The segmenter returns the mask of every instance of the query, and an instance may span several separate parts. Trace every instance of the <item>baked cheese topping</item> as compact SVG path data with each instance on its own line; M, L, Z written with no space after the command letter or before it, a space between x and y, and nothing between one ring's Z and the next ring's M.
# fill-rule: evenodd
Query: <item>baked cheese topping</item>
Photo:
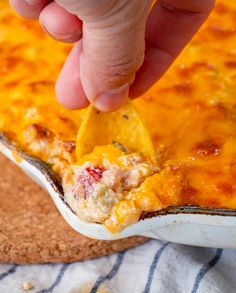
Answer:
M205 207L236 209L236 5L235 1L218 0L214 11L206 23L166 74L157 84L135 103L151 134L157 155L159 171L146 179L133 190L132 196L122 196L103 206L108 211L105 217L101 219L90 218L103 223L112 231L118 231L129 224L138 221L144 212L156 211L169 206L186 205L194 205ZM54 84L60 69L71 47L52 40L44 34L36 22L26 20L15 15L7 5L7 1L1 1L0 8L0 131L4 131L18 145L29 153L37 156L51 165L54 170L65 180L72 180L68 174L73 171L71 166L76 166L75 149L76 136L84 111L72 111L64 109L56 102L54 94ZM87 166L85 161L81 168L96 168L96 165ZM77 165L76 175L80 172ZM92 210L89 216L94 217Z

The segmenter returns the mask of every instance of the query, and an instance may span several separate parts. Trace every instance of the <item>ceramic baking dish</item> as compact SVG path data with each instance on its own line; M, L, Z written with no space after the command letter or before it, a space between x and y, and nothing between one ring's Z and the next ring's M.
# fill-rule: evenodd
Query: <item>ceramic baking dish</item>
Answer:
M38 159L28 155L22 151L15 148L13 144L2 134L0 134L0 151L8 158L20 167L28 175L45 189L47 190L59 211L64 218L73 229L86 236L97 239L106 240L110 240L119 239L136 235L140 235L173 242L199 246L212 247L221 247L236 248L236 210L224 209L217 209L203 208L192 206L187 206L171 207L156 213L150 213L146 215L136 223L124 229L121 233L111 234L103 225L94 223L87 223L78 218L64 200L63 190L59 179L47 164Z

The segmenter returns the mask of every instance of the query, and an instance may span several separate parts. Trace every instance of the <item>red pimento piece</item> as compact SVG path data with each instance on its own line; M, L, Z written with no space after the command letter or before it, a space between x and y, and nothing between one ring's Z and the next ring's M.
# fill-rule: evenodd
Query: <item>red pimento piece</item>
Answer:
M105 170L104 168L98 167L88 167L85 169L94 180L96 182L98 182L102 177L102 175Z
M77 180L77 184L75 185L74 192L77 196L84 196L88 197L92 191L93 189L93 185L99 181L102 177L102 175L105 170L104 168L98 167L88 167L84 169L78 174Z

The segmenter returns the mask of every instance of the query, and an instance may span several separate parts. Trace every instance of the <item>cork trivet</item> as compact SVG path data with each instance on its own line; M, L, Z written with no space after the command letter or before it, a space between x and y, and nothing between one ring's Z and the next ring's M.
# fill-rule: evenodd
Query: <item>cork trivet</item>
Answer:
M0 262L7 263L34 263L57 262L69 262L88 259L124 250L142 243L148 239L141 237L132 237L115 241L99 241L90 239L75 232L63 219L54 205L50 197L46 192L23 173L19 168L9 161L2 155L0 155Z

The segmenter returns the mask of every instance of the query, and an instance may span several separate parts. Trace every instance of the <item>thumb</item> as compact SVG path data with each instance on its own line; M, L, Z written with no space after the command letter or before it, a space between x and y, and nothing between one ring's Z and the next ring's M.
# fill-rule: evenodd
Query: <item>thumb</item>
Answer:
M145 40L145 25L152 1L134 0L85 0L57 0L57 3L62 6L70 12L77 15L83 22L83 27L82 50L80 56L80 76L84 91L91 103L101 110L106 111L112 110L122 105L128 98L129 85L133 82L136 72L142 64L144 58Z

